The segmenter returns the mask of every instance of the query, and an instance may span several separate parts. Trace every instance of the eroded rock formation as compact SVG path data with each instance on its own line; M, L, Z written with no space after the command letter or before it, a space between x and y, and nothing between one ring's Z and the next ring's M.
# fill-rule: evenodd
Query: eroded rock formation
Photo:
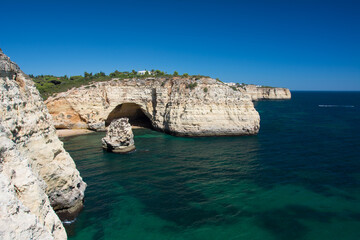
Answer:
M286 100L291 99L291 93L289 89L285 88L265 87L253 85L249 84L250 85L245 85L237 88L245 94L249 95L253 101L264 100Z
M31 79L25 74L0 50L0 116L1 120L0 127L0 231L0 239L66 239L66 233L59 219L54 210L61 216L73 215L81 209L86 185L81 178L71 157L64 149L62 143L56 135L51 116Z
M260 118L258 113L255 109L250 96L245 94L211 78L193 79L176 77L169 79L133 79L123 80L113 79L112 81L95 83L91 85L73 89L49 98L46 103L57 128L90 128L97 125L101 126L115 118L124 117L130 117L130 124L133 116L130 112L142 113L142 120L146 119L154 129L175 135L186 136L210 136L233 135L245 135L258 134L260 123Z
M108 151L116 153L126 153L135 150L134 140L133 137L134 137L130 123L128 118L118 118L120 119L113 120L110 124L108 128L106 136L102 139L102 147Z

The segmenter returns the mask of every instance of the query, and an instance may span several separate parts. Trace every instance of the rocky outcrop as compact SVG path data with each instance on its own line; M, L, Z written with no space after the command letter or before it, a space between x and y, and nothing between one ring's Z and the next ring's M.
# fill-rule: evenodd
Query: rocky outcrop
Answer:
M253 85L249 84L250 85L243 85L237 88L239 90L245 94L249 95L253 101L264 100L284 100L291 99L291 94L290 90L286 88L266 87Z
M126 153L135 150L134 140L133 137L134 137L131 126L129 123L129 119L127 118L121 118L112 121L108 128L106 136L102 139L102 146L105 150L116 153Z
M1 120L0 133L0 224L0 239L66 239L66 233L59 219L54 210L61 216L66 217L75 214L81 209L86 185L81 178L71 157L64 149L62 143L56 135L51 116L41 98L31 79L19 69L19 67L0 51L0 116Z
M0 168L0 239L66 239L66 234L62 225L59 219L51 207L48 197L45 193L46 185L31 168L31 161L17 149L16 144L11 140L8 132L0 125L0 157L1 161Z
M147 118L154 129L175 135L186 136L210 136L233 135L247 135L258 134L260 123L260 118L258 113L255 109L250 97L240 91L232 89L220 82L210 78L204 78L196 79L175 77L168 79L163 78L157 79L134 79L122 80L114 79L110 81L94 83L90 85L73 89L49 98L46 102L48 108L54 119L55 126L59 128L65 128L83 127L90 128L99 124L108 123L112 119L122 117L129 117L131 122L135 115L143 115Z

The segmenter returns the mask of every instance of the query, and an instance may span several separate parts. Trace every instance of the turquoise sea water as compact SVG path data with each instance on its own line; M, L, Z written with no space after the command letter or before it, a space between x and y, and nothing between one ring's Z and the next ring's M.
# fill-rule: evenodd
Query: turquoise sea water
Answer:
M100 139L105 135L102 133L64 138L65 147L74 159L81 174L88 185L86 192L85 207L74 223L65 225L70 239L158 239L191 239L198 240L257 239L261 240L274 239L360 239L360 92L294 92L291 101L262 101L255 104L261 116L261 129L257 136L234 137L184 138L171 136L147 129L134 130L137 151L126 155L107 153L102 150Z

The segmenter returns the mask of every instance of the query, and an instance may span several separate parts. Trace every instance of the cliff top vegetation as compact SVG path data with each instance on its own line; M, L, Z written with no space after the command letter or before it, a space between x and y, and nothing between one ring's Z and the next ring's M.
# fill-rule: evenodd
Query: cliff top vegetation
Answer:
M64 92L72 88L81 86L88 85L94 82L99 82L108 81L115 78L122 80L125 79L131 79L135 78L139 79L143 79L151 77L158 78L169 78L174 77L191 78L197 80L202 77L206 77L208 76L196 75L190 75L186 73L181 75L176 71L172 74L167 73L159 70L144 71L143 70L144 74L140 74L134 70L121 72L117 70L107 75L103 72L95 73L95 74L86 72L82 75L72 76L63 75L65 76L41 75L35 76L31 74L28 76L34 80L36 86L44 100L50 96L56 93Z

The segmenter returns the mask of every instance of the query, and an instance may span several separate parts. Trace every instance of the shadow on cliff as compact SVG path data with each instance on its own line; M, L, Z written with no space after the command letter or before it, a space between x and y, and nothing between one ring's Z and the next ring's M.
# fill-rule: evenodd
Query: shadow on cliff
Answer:
M141 108L141 106L135 103L124 103L115 107L110 113L107 118L105 122L105 126L109 126L111 122L115 119L127 117L125 118L129 118L129 123L133 126L148 128L152 129L152 124L150 118L151 115Z

